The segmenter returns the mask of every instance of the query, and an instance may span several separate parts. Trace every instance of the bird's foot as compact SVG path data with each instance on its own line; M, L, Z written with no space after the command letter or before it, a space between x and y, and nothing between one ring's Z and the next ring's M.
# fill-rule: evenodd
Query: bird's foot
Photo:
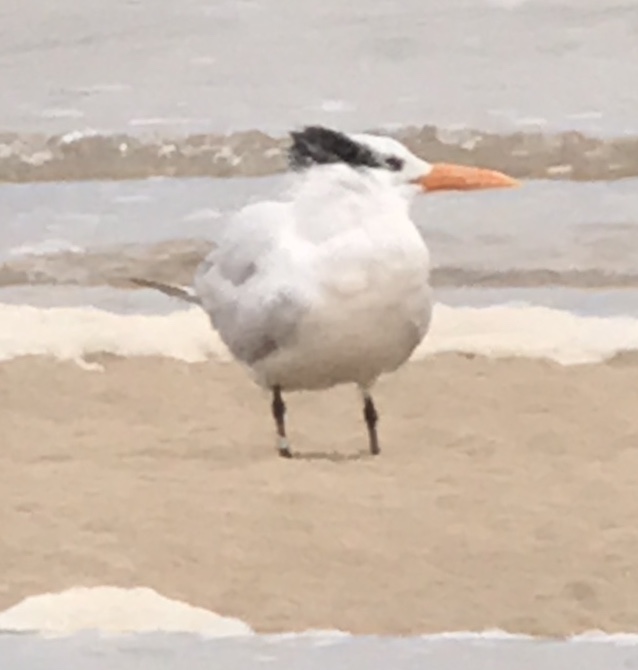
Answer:
M280 457L289 459L293 456L291 451L290 446L286 438L280 438L278 445L278 452Z

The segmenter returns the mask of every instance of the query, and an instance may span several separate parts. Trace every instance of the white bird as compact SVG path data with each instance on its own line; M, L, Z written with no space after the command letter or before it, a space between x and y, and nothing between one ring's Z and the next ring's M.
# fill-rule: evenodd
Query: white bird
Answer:
M377 431L378 416L371 393L377 378L403 365L428 332L432 310L428 248L410 217L409 208L413 195L442 190L464 190L518 185L515 180L501 173L472 167L424 162L396 140L383 136L364 134L349 135L315 125L293 133L288 161L301 175L287 199L248 205L229 221L221 240L197 269L192 290L141 279L133 282L200 305L234 357L250 369L256 382L272 393L272 412L276 425L279 455L290 458L292 454L286 434L284 392L323 389L346 383L355 383L361 392L371 454L380 453Z

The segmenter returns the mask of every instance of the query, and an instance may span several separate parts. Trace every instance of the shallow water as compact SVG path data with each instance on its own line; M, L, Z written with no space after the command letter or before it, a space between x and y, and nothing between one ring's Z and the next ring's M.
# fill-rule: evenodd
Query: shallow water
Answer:
M259 179L184 179L119 182L85 182L0 186L0 217L6 222L0 229L0 287L31 283L91 285L111 284L133 276L161 276L165 281L189 282L195 267L227 224L229 215L247 202L283 194L289 177L267 177ZM609 182L565 183L535 180L513 191L423 196L414 205L414 218L431 250L434 268L434 285L440 287L576 287L593 289L638 287L638 180L629 179Z
M638 78L638 8L632 0L508 0L454 0L449 2L372 0L363 5L345 5L337 0L300 6L293 0L186 0L178 4L167 0L59 1L54 6L40 0L30 0L0 11L0 78L9 91L0 110L0 178L10 180L144 177L148 175L253 175L282 170L285 164L277 138L296 125L319 121L346 129L382 128L400 130L414 148L437 160L459 158L506 169L521 177L592 178L638 176L635 82Z
M0 653L7 667L28 670L49 670L53 668L70 667L79 670L177 670L184 668L200 670L216 667L249 669L275 667L281 670L322 670L327 667L337 670L365 670L369 668L400 668L404 670L420 670L425 667L440 670L459 670L470 667L474 670L563 670L576 667L580 670L617 670L636 667L638 663L638 647L636 642L616 642L613 637L596 641L550 641L509 638L502 636L464 636L405 638L318 636L262 637L219 640L211 640L188 634L151 634L131 636L110 640L86 633L64 640L45 640L29 635L0 636Z
M201 129L218 132L247 128L283 132L293 125L310 121L336 122L343 127L357 128L382 124L460 124L486 129L518 126L533 119L544 119L551 127L620 133L638 131L634 89L638 74L638 9L632 0L518 0L454 0L450 2L374 0L363 5L345 5L337 0L300 6L293 0L186 0L179 4L166 0L142 0L87 1L62 0L54 5L38 0L31 0L1 11L0 76L11 93L0 113L0 128L61 133L84 125L108 130L149 129Z
M0 359L26 353L78 357L94 352L167 355L194 361L212 353L225 356L225 348L210 334L206 321L182 312L184 304L149 290L132 290L130 277L147 277L188 285L198 264L227 225L233 225L229 215L248 202L283 195L290 182L288 175L253 179L154 179L141 181L73 182L0 186L0 214L6 222L0 230L0 302L5 334L0 340ZM434 295L442 307L436 311L433 329L419 355L448 350L498 355L548 356L564 363L601 360L638 344L638 179L583 183L531 180L520 189L504 192L470 193L458 197L435 195L418 199L414 207L414 219L432 251ZM30 310L27 306L59 309L49 313ZM170 320L158 321L153 315L173 315ZM600 325L593 316L609 319ZM134 318L147 314L147 322Z

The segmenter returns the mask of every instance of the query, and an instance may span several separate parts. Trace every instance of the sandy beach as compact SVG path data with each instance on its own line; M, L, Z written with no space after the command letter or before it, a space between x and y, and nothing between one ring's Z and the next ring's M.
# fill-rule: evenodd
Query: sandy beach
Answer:
M638 584L638 498L635 494L638 468L638 364L632 356L602 364L569 367L533 360L503 360L447 355L412 364L381 382L376 394L381 415L382 456L355 458L366 443L357 395L351 388L288 397L293 447L307 457L287 462L276 457L268 401L237 365L217 362L190 365L167 359L101 357L104 372L86 372L75 365L44 358L23 358L0 364L0 421L3 447L0 451L0 567L0 610L31 594L85 585L149 586L166 595L243 619L260 631L342 628L353 632L400 634L499 627L514 632L559 635L596 628L612 632L638 627L634 597Z

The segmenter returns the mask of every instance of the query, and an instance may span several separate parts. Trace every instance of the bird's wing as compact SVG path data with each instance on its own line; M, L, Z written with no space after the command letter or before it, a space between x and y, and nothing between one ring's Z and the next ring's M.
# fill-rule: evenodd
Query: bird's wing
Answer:
M212 324L235 357L247 364L251 365L282 347L293 337L306 308L303 291L295 282L295 277L289 273L288 256L286 248L286 233L291 223L291 209L288 203L268 202L246 207L230 221L218 245L201 264L196 272L194 287L203 308L209 316Z

